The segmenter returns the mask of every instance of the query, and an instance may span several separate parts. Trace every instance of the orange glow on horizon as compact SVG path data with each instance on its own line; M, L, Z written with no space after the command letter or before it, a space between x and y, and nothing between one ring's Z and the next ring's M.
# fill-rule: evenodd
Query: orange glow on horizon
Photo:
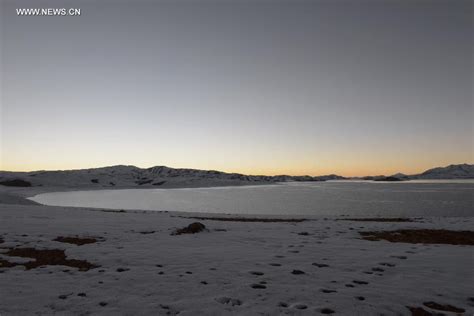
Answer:
M437 167L444 167L451 164L474 163L470 160L466 161L443 162L427 164L420 163L400 166L392 165L385 167L380 164L366 164L362 165L352 164L343 165L339 164L329 165L322 165L319 167L309 166L289 167L291 166L279 167L262 167L258 166L246 167L223 167L219 168L202 165L190 165L186 166L169 163L160 163L148 165L118 162L97 164L76 164L72 163L56 164L52 163L34 164L0 164L0 170L5 171L10 171L25 172L43 170L53 171L54 170L74 170L81 169L98 168L116 165L133 165L140 168L147 168L159 165L164 165L171 168L186 168L206 170L216 170L229 173L238 173L250 175L265 175L270 176L281 175L304 176L302 175L319 176L333 174L348 177L357 177L379 175L391 175L399 172L408 175L421 173L429 169Z

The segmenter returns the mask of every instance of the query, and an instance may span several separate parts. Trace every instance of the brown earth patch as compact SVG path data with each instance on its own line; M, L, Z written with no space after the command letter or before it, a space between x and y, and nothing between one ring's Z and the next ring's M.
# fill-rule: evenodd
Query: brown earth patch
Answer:
M31 187L32 185L30 182L22 179L14 179L12 180L1 181L0 184L0 185L16 187Z
M412 316L433 316L436 314L431 313L420 307L415 307L407 306L407 307L410 311Z
M363 239L371 241L375 241L386 240L390 242L413 243L436 244L465 245L474 245L474 231L455 231L440 229L441 230L431 229L401 229L403 230L387 231L379 231L359 232Z
M341 219L335 219L338 221L351 221L370 222L414 222L415 220L411 218L345 218Z
M64 243L74 244L79 246L87 244L95 243L99 240L98 239L91 237L87 237L83 238L79 237L68 237L60 236L52 240Z
M22 265L28 270L36 268L40 266L53 265L62 265L77 268L81 271L86 271L99 267L85 260L67 259L64 250L56 249L39 250L34 248L10 248L4 255L16 257L32 258L36 260L23 263L14 263L3 260L0 260L0 267L10 267Z
M255 218L233 217L186 217L186 218L202 220L226 221L233 222L300 222L307 221L307 219L290 219L268 218Z
M9 268L14 266L17 264L8 261L6 260L0 259L0 268Z
M448 304L443 305L435 302L429 301L431 302L427 302L423 303L423 305L430 308L435 310L451 312L458 313L464 313L465 311L464 309L453 306Z

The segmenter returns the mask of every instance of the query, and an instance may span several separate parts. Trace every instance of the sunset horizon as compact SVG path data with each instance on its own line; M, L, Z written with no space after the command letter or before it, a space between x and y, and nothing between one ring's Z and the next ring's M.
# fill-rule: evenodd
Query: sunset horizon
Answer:
M321 171L307 172L296 169L278 169L281 171L272 171L268 169L254 169L224 168L216 168L204 166L186 166L161 163L146 165L140 165L132 163L115 163L99 165L90 165L63 167L20 169L9 168L11 169L0 168L0 171L27 172L40 171L65 171L72 170L95 169L117 166L132 166L144 169L160 166L164 166L175 169L213 170L228 173L237 173L247 175L253 175L276 176L280 175L301 176L321 176L334 174L335 175L346 177L358 177L384 175L387 176L399 173L407 175L412 175L419 174L430 169L442 167L446 167L452 165L474 164L474 162L468 161L461 161L457 162L452 162L429 165L416 168L401 168L393 167L390 169L371 168L363 169L367 171L362 173L362 171L354 173L341 171L340 173L336 170L345 170L328 167L327 169L320 168Z

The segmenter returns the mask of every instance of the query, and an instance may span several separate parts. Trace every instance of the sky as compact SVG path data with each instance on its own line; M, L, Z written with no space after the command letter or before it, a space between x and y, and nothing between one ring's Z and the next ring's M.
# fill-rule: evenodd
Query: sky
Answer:
M256 174L320 175L334 173L346 176L421 172L429 168L460 163L474 163L473 52L473 1L454 0L355 0L273 1L269 0L83 1L20 1L0 0L1 105L0 170L22 171L91 168L120 164L148 167L162 165ZM17 8L81 8L81 16L17 16Z

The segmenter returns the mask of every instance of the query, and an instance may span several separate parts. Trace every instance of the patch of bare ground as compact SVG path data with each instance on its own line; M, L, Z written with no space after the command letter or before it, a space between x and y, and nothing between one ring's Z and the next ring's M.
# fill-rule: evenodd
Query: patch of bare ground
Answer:
M187 218L201 220L210 220L219 221L240 222L292 222L300 222L307 221L307 219L294 219L272 218L256 218L234 217L185 217Z
M412 316L435 316L436 314L431 313L420 307L416 307L408 306L407 307L410 311Z
M78 237L68 237L60 236L52 240L64 243L74 244L79 246L87 244L95 243L100 240L92 237L84 237L86 238Z
M16 264L3 259L0 259L0 268L7 268L14 267Z
M105 209L99 211L102 211L100 212L115 213L126 213L126 211L124 210L117 210L109 209L111 210Z
M175 230L171 235L191 234L193 234L201 232L205 230L207 228L202 223L196 222L195 222L183 228Z
M14 179L10 180L2 181L1 180L0 185L16 187L31 187L32 185L31 183L25 180L21 179Z
M413 222L416 220L412 218L344 218L342 219L335 219L338 221L351 221L370 222Z
M4 260L0 260L0 267L12 267L22 265L28 270L47 265L58 265L67 266L79 269L79 271L86 271L99 267L85 260L67 259L64 250L56 249L50 249L40 250L33 248L10 248L4 255L15 257L31 258L36 260L23 263L15 263Z
M430 308L435 310L451 312L458 313L464 313L465 311L464 309L460 308L447 304L443 305L435 302L429 301L431 302L427 302L423 303L423 305Z
M400 229L402 230L388 231L377 231L359 232L363 239L371 241L375 241L386 240L390 242L411 243L436 244L465 245L474 245L474 231L456 231L440 229Z

